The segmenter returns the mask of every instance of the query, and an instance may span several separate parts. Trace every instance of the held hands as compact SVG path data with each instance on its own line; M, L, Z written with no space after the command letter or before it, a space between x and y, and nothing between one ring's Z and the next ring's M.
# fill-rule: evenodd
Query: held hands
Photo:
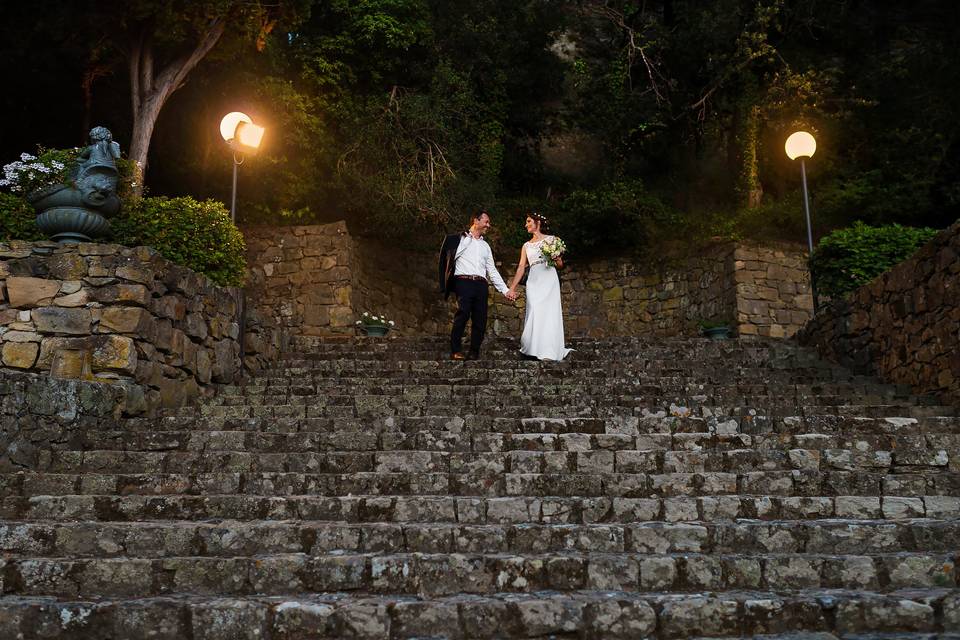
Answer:
M516 300L518 296L517 292L513 289L508 290L504 295L507 299L511 301L515 301Z

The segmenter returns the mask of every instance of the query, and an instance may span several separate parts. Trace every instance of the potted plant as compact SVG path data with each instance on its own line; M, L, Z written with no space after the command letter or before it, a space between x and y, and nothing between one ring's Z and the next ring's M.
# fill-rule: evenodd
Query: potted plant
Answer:
M701 334L711 340L725 340L730 338L731 332L730 324L727 320L704 320L699 323Z
M360 320L356 321L357 328L363 331L366 336L371 336L380 337L384 336L395 326L395 322L382 315L375 315L368 312L364 312Z

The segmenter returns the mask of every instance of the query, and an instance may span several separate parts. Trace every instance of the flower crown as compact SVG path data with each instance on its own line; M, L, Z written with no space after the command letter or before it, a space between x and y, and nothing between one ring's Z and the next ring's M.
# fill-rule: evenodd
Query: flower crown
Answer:
M545 216L537 212L532 212L528 215L533 219L538 221L542 224L548 224L548 218Z

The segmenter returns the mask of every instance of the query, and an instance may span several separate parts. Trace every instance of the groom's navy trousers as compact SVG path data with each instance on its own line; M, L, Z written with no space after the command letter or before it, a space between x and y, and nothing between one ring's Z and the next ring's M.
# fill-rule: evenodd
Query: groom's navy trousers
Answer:
M484 337L487 320L488 304L488 284L485 278L477 279L468 279L460 277L455 277L454 291L458 300L458 309L454 317L453 328L451 334L451 353L462 352L462 341L468 319L471 323L470 353L478 353Z

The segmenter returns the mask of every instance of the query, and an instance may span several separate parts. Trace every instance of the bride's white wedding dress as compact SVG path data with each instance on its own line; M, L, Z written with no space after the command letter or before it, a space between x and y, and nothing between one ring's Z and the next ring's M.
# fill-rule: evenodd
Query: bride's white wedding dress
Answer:
M528 274L526 286L526 305L524 327L520 342L520 350L523 354L541 359L554 360L563 360L571 350L565 347L559 279L556 268L548 265L541 252L542 240L537 242L529 242L524 245L528 266Z

